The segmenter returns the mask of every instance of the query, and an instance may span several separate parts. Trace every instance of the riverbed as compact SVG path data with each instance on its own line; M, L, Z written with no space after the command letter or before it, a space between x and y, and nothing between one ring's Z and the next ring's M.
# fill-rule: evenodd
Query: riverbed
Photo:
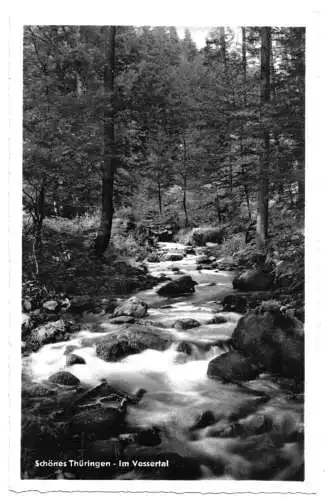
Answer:
M105 315L97 319L99 330L82 329L65 342L46 345L24 360L24 373L34 382L45 384L49 377L60 370L68 371L77 377L85 389L95 387L105 381L113 387L130 394L136 394L139 389L146 391L137 404L129 405L125 416L127 433L131 429L157 429L160 435L160 444L153 446L132 444L124 448L123 458L132 457L136 458L170 452L199 464L199 473L188 479L298 479L297 472L302 466L302 442L299 435L303 422L303 400L285 391L267 373L247 383L247 387L261 390L267 397L261 398L234 384L208 378L207 373L209 361L228 350L228 342L241 315L223 311L220 303L224 296L232 292L233 273L209 269L197 270L196 258L206 250L198 248L195 255L186 254L184 245L172 243L160 243L161 251L168 253L183 253L184 257L176 262L166 261L147 263L150 273L157 277L163 275L173 279L184 274L189 275L197 282L194 293L186 296L162 297L156 293L157 287L134 294L150 306L145 321L173 337L173 343L164 351L149 349L114 362L104 361L97 356L94 342L102 336L123 331L126 325L111 324L110 317ZM159 471L119 470L110 478L129 479L149 479L162 478ZM186 331L174 327L175 321L191 317L201 325ZM70 345L74 353L85 360L85 364L66 365L66 351ZM206 324L216 313L225 318L227 322L219 324ZM262 423L262 428L250 424L254 416ZM186 342L190 349L184 353L180 348L181 342Z

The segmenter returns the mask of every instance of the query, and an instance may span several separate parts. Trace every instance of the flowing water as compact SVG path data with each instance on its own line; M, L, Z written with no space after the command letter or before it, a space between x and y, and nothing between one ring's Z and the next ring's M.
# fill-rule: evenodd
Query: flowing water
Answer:
M51 375L63 369L72 373L87 387L93 387L105 380L112 386L132 394L141 388L147 391L138 404L129 406L126 419L131 428L149 428L156 426L164 430L166 442L169 449L184 456L192 457L203 464L203 477L242 478L254 477L262 456L266 457L267 449L254 456L232 449L240 444L241 438L236 436L221 437L220 429L223 422L227 422L243 408L250 406L252 414L259 411L261 415L269 415L274 423L275 434L289 435L302 421L303 404L291 398L289 394L282 391L268 375L248 383L249 387L261 389L272 397L267 401L257 397L236 385L207 378L208 361L226 351L224 341L229 339L241 315L234 313L221 312L219 301L232 291L233 273L213 270L196 270L196 255L188 255L178 262L168 261L148 264L150 273L157 277L163 273L172 278L180 276L179 272L190 275L198 283L192 295L169 298L156 295L156 288L135 294L149 305L147 320L151 321L159 328L173 336L174 342L164 352L150 349L115 362L106 362L97 357L93 340L112 332L123 331L126 325L113 325L104 315L98 333L87 329L78 332L70 341L46 345L26 359L24 368L33 381L43 383ZM274 452L273 467L277 467L275 474L266 473L269 478L276 478L286 468L299 461L299 444L283 438L279 453ZM74 353L83 357L87 363L67 367L65 351L68 345L75 346ZM202 325L188 330L178 330L172 327L175 321L185 318L196 319ZM197 430L189 431L205 411L214 414L214 421ZM185 250L182 244L160 243L162 250L176 253ZM226 318L226 323L209 325L204 323L218 313ZM187 341L191 348L191 353L179 352L178 346L181 341ZM225 467L218 474L214 465L219 460L223 460ZM276 456L284 465L278 468L275 464ZM239 418L247 420L246 410ZM255 441L254 448L262 446ZM178 267L179 271L171 270Z

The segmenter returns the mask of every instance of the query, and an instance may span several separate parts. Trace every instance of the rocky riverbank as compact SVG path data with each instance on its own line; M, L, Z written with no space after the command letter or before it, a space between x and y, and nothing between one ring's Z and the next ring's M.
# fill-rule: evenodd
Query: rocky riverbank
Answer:
M26 478L109 479L197 479L201 478L303 480L303 324L292 309L275 300L261 301L269 290L235 292L236 271L221 270L219 260L210 249L173 244L161 244L159 262L147 262L154 285L129 297L92 299L92 306L84 308L88 301L70 299L69 308L65 296L62 303L42 305L42 314L52 321L24 328L25 355L23 362L22 476ZM85 461L112 461L113 467L79 467L69 460L76 457ZM35 460L42 458L47 461L56 457L68 462L68 467L35 467ZM136 468L132 461L167 462L169 467ZM252 301L255 293L260 306L248 309L248 296ZM29 312L28 322L34 314Z

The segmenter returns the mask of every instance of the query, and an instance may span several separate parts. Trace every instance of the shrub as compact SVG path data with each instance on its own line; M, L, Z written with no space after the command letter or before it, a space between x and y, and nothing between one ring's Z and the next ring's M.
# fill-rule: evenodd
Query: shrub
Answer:
M233 235L224 241L221 246L221 253L226 256L231 256L235 253L240 251L244 249L246 245L245 244L245 240L244 235L243 233L239 233Z

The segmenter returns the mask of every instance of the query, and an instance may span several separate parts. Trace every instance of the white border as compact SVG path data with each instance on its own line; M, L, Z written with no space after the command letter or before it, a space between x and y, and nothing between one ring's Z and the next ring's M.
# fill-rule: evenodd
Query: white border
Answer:
M15 3L10 18L10 54L9 58L10 94L10 138L9 215L10 267L10 336L10 452L10 491L83 491L134 492L175 492L230 493L234 492L271 493L316 493L322 488L321 473L324 467L325 456L318 453L318 442L326 426L323 418L319 424L315 424L319 412L315 401L318 372L314 370L321 343L319 339L325 332L317 319L323 310L323 292L320 274L322 265L326 267L322 243L316 232L319 197L324 198L319 166L325 159L316 155L322 137L320 117L322 117L319 98L324 96L327 90L320 79L322 66L327 64L325 40L322 3L286 1L263 2L246 0L229 2L207 1L197 2L167 1L163 3L125 0L120 7L113 2L57 2L37 2ZM306 171L307 175L306 190L307 197L306 218L306 276L307 282L306 365L306 482L234 481L113 481L63 481L19 480L20 458L20 309L21 277L21 180L22 146L21 134L22 124L22 67L21 34L23 24L119 24L192 26L223 25L262 25L307 26L307 140ZM312 202L312 193L320 194ZM312 304L311 290L315 293ZM327 225L320 221L325 230Z

